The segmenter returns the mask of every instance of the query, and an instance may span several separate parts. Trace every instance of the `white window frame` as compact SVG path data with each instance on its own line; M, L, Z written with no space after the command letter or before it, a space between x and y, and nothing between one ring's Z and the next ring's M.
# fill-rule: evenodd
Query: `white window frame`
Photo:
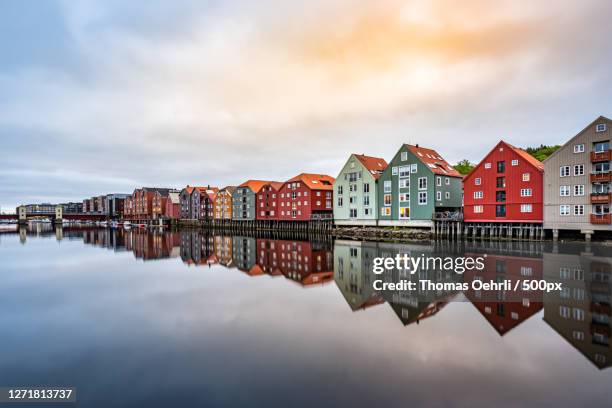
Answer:
M559 206L559 212L560 216L569 216L571 212L571 206L566 204L563 204Z
M436 176L436 186L440 187L441 185L442 187L442 178L440 176Z
M418 180L418 190L427 190L427 177L419 177ZM423 186L422 184L423 181Z
M511 166L518 166L518 159L513 159L511 162Z
M450 198L450 192L446 191L448 192L445 192L445 199L449 200Z
M574 146L574 153L583 153L585 150L585 145L583 144L577 144L575 145Z
M441 191L437 191L436 194L436 201L442 201L442 193Z
M569 197L571 194L571 186L567 185L562 185L561 184L559 193L560 197Z
M428 203L428 196L427 191L419 191L418 196L418 205L427 205ZM424 197L424 202L420 200Z
M484 211L484 206L482 205L474 205L473 208L474 213L478 214L482 214Z
M523 173L522 176L522 181L525 182L529 182L530 180L530 173L526 172L528 173Z
M525 188L520 190L520 196L523 197L531 197L533 194L533 190L530 188Z
M474 199L482 199L483 197L483 191L474 191L473 196Z
M399 167L396 166L392 167L392 175L398 175L398 168Z
M596 125L596 132L605 132L607 128L605 123L601 123Z
M569 165L562 165L564 166L560 166L560 177L569 177L571 174L571 170Z
M400 156L400 160L403 161L407 161L408 157L408 155L407 151L402 151L404 152L401 152Z
M574 189L573 190L574 196L584 196L585 194L585 186L583 185L574 185Z
M390 180L385 180L383 184L383 188L384 188L383 192L386 193L391 193L392 189L392 181Z
M481 185L482 181L481 178L475 178L474 183L474 184L478 186Z
M488 162L484 164L484 168L487 169L491 169L492 166L490 162Z
M521 204L520 211L522 213L532 213L533 211L533 209L532 204Z
M574 209L573 214L576 216L581 216L585 214L585 205L574 205Z

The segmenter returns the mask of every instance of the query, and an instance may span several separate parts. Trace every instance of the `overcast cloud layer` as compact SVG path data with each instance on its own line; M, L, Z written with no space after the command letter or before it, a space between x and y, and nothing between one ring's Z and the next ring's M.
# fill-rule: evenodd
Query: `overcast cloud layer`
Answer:
M390 158L402 142L419 143L436 149L452 163L464 158L477 162L500 138L519 146L562 143L600 115L612 116L611 1L570 1L532 2L473 0L458 2L448 0L423 2L322 0L300 1L84 1L15 1L0 1L0 203L4 212L23 202L79 200L100 193L129 192L141 185L181 187L187 184L235 185L251 178L283 180L303 171L336 174L352 151Z

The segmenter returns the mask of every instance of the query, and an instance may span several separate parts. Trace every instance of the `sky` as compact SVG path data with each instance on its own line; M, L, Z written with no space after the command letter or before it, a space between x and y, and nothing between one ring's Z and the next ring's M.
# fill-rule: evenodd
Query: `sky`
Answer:
M600 115L612 116L612 44L612 1L566 0L530 2L477 0L404 1L382 0L237 1L193 0L104 1L0 0L0 210L11 211L22 203L78 201L97 194L131 192L139 186L180 187L187 185L237 185L248 179L285 180L304 171L336 175L352 152L390 159L402 143L417 143L435 149L452 164L465 158L477 163L500 139L521 147L563 143Z

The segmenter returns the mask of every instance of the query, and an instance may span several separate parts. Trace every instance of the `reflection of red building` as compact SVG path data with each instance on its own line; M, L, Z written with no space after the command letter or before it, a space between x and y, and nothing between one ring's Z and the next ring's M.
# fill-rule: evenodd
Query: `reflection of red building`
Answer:
M313 247L312 242L279 240L276 244L280 270L285 277L293 280L305 285L322 284L333 280L333 256L332 252L324 249Z
M274 276L282 275L280 268L279 262L278 241L271 239L257 239L257 263L261 268L263 272L269 275Z
M476 291L472 289L471 282L475 280L500 282L510 280L513 290L517 281L543 279L543 262L541 258L532 258L498 255L488 255L484 260L485 268L481 271L474 270L465 272L464 281L470 283L470 287L465 295L501 336L505 334L523 322L543 308L543 292L539 290L533 291L524 291L520 289L507 291L487 290ZM478 257L482 254L474 254L466 253L465 257Z

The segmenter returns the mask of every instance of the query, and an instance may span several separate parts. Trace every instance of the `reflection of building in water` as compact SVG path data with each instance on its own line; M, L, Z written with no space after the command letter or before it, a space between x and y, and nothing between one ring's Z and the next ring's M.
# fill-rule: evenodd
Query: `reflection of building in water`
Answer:
M373 273L373 259L378 256L378 244L374 242L368 242L337 240L334 245L334 279L337 286L353 311L366 308L384 303L384 300L380 292L374 290L373 285L374 280L378 279L377 275Z
M538 312L543 307L541 290L525 291L521 289L513 290L517 281L528 280L542 280L542 259L538 257L524 257L489 254L484 259L485 268L481 271L475 270L464 272L464 281L470 284L469 289L465 292L466 296L497 332L502 336ZM512 290L508 291L500 290L473 290L471 284L475 279L486 283L491 281L496 282L510 281ZM474 253L466 253L465 257L475 258L483 255Z
M544 294L544 319L553 329L600 369L608 368L612 363L612 349L610 344L612 291L612 258L603 254L581 253L570 254L544 253L544 277L549 282L562 282L562 291ZM600 248L601 252L610 250L608 248Z
M180 234L180 256L183 262L189 265L210 265L218 263L218 260L214 250L214 237L207 233L202 233L198 231L182 231Z
M125 245L125 249L132 252L137 259L150 260L163 259L179 256L180 235L178 233L165 231L159 232L152 232L144 230L132 230L128 231L118 230L98 230L101 231L108 231L107 244L109 248L115 248Z
M419 281L428 280L434 283L458 283L462 280L460 275L451 270L445 271L434 268L429 269L425 268L419 270L412 274L410 269L399 269L395 267L384 272L380 277L384 282L398 282L403 281L416 282L416 291L405 290L383 291L383 297L390 305L405 326L415 322L418 323L422 320L436 314L451 300L457 295L458 291L454 289L442 290L430 290L421 288ZM379 243L379 256L385 258L395 258L397 254L416 258L420 257L437 256L431 245Z
M257 239L257 263L261 268L262 272L272 276L277 276L282 275L280 268L280 259L277 245L278 241L271 239Z
M228 268L234 267L232 255L232 236L225 236L219 235L214 237L214 253L219 263L224 266Z
M305 286L310 285L327 283L333 279L333 254L324 244L316 242L281 240L276 241L277 257L280 262L280 272L287 278L295 281Z
M255 238L243 236L234 236L232 239L232 252L233 262L238 269L247 273L253 276L263 274L261 268L257 265L256 258L256 252L257 250Z

